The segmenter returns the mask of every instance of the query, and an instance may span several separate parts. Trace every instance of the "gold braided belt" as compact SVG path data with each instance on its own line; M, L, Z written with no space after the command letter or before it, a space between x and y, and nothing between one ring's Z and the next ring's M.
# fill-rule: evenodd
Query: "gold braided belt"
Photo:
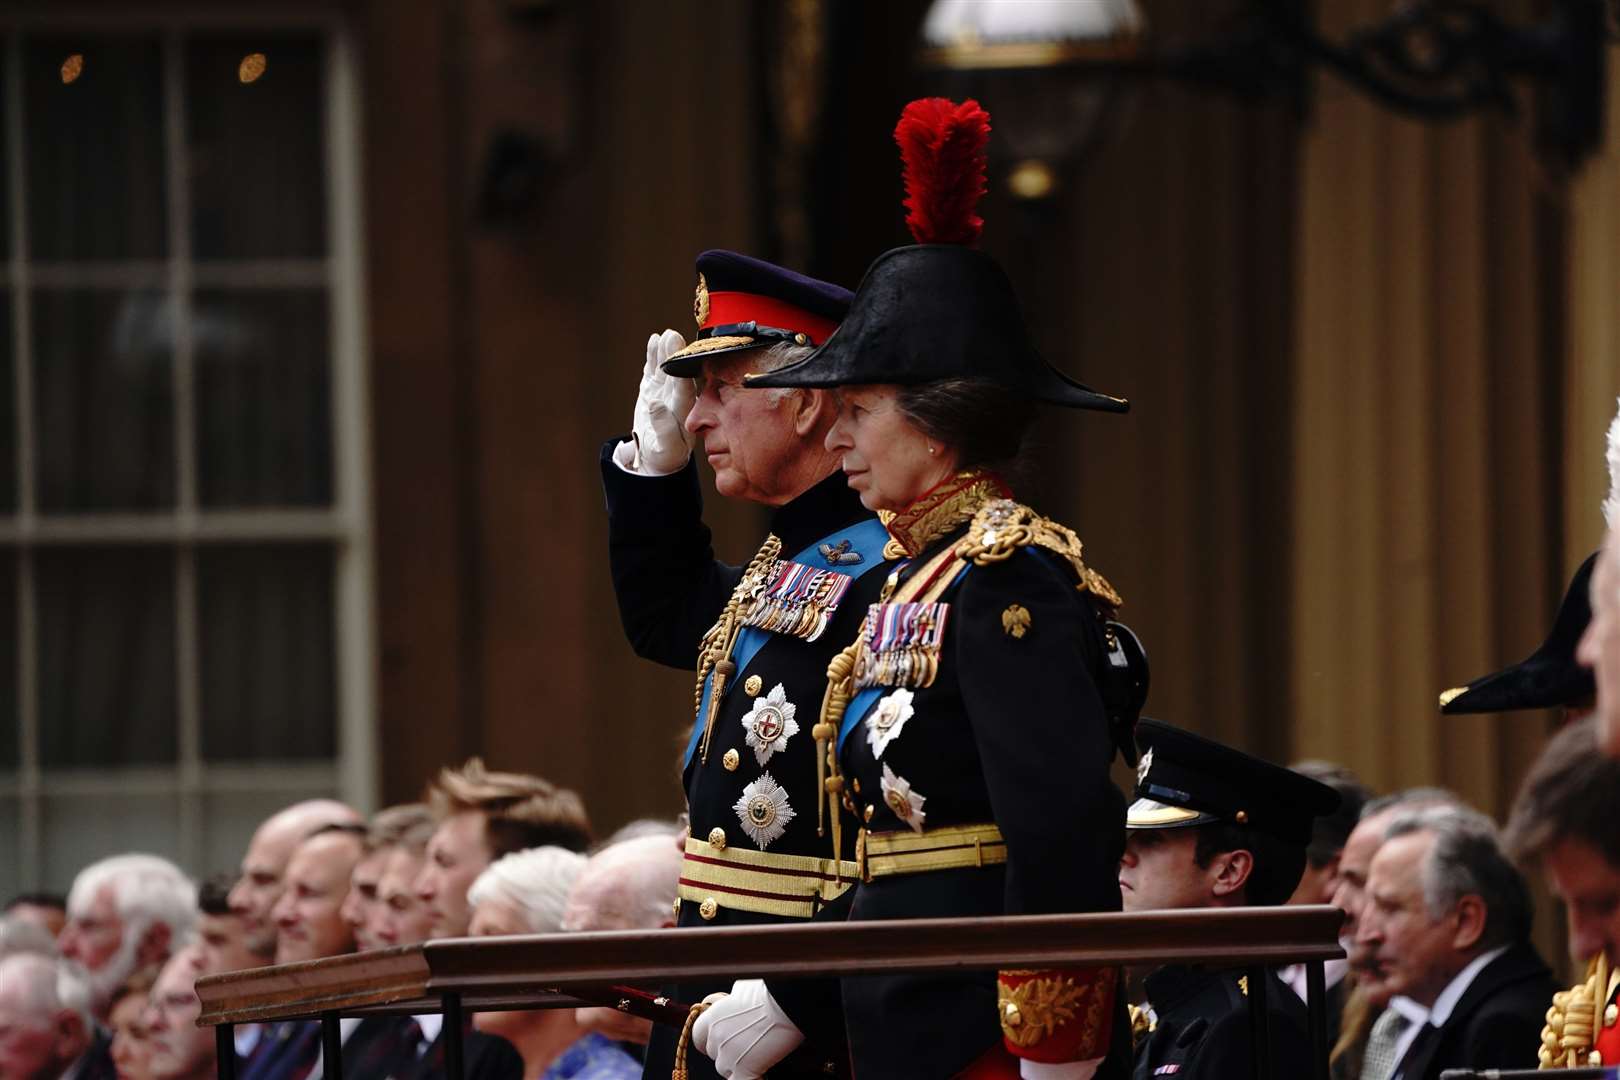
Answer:
M857 838L857 866L863 882L881 877L948 869L973 868L1007 863L1006 843L998 827L992 824L942 827L915 831L869 832L863 829Z
M857 880L857 865L847 861L728 848L694 837L687 839L678 890L679 898L699 904L700 915L711 920L721 908L807 919L844 892Z

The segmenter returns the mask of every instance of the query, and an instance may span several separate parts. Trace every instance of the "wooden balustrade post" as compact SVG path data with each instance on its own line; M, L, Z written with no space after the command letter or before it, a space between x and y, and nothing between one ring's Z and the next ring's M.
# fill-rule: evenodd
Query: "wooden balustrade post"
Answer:
M447 991L442 997L443 1009L443 1025L442 1030L446 1043L446 1076L455 1080L464 1080L465 1075L463 1051L463 1016L461 994Z
M215 1026L216 1040L216 1070L217 1080L235 1080L236 1070L236 1053L234 1035L234 1025L230 1023L221 1023Z
M321 1017L322 1031L322 1080L342 1080L342 1039L339 1012L324 1012Z
M1326 990L1323 961L1315 960L1306 963L1308 1019L1312 1053L1313 1072L1316 1080L1329 1080L1328 1057L1329 1053Z

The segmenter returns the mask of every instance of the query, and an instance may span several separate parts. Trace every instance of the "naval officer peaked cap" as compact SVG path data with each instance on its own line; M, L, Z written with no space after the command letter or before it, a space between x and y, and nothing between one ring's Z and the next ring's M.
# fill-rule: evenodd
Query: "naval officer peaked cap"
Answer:
M848 311L853 294L841 286L812 278L765 261L731 251L718 249L702 252L695 261L698 278L693 311L697 327L696 339L664 361L663 372L680 377L697 376L707 358L783 343L814 347L826 342Z
M1441 712L1452 715L1582 706L1592 701L1596 693L1593 673L1575 659L1576 648L1591 619L1590 580L1597 553L1592 554L1579 566L1559 608L1551 632L1543 643L1529 658L1475 680L1466 686L1448 690L1440 695Z
M1302 846L1309 844L1315 818L1328 815L1338 807L1341 797L1331 787L1291 770L1157 720L1143 718L1136 728L1141 753L1134 801L1127 813L1127 829L1164 829L1233 822Z

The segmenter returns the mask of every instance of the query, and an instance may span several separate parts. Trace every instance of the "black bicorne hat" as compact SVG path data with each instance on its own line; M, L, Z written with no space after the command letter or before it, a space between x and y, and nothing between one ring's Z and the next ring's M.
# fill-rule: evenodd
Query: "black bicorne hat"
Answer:
M822 387L873 383L911 385L958 377L989 379L1026 398L1072 407L1124 413L1129 408L1127 400L1094 391L1046 364L1037 351L1005 273L992 258L967 246L976 240L983 223L973 211L984 190L989 117L975 102L928 98L907 104L894 135L903 155L909 225L917 244L887 251L871 264L837 333L805 360L763 375L745 376L748 387Z
M1063 406L1117 412L1128 411L1128 401L1092 390L1048 365L1037 352L1008 279L994 259L980 251L951 243L898 247L880 256L865 273L846 318L831 339L802 362L765 374L745 376L748 387L820 387L861 384L916 384L956 377L979 377L992 380L1021 396Z
M1594 552L1577 569L1557 613L1550 635L1532 655L1516 664L1477 679L1466 686L1445 691L1439 698L1442 713L1455 715L1580 706L1593 700L1596 691L1593 673L1575 659L1576 648L1591 619L1590 579L1597 556Z
M1304 848L1311 839L1315 819L1333 813L1341 801L1335 789L1294 771L1157 720L1143 719L1137 725L1137 742L1144 752L1138 763L1135 799L1127 813L1127 829L1179 828L1221 822L1243 825Z

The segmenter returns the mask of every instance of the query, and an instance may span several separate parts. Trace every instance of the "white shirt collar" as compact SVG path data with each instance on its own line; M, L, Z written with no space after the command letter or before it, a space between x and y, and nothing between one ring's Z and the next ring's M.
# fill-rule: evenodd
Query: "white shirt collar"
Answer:
M1474 980L1485 967L1508 951L1509 946L1504 945L1484 953L1477 957L1461 970L1437 997L1427 1017L1428 1021L1438 1027L1446 1023L1461 998Z
M431 1045L438 1037L443 1027L443 1015L439 1013L415 1015L412 1017L421 1029L423 1034L424 1046Z

